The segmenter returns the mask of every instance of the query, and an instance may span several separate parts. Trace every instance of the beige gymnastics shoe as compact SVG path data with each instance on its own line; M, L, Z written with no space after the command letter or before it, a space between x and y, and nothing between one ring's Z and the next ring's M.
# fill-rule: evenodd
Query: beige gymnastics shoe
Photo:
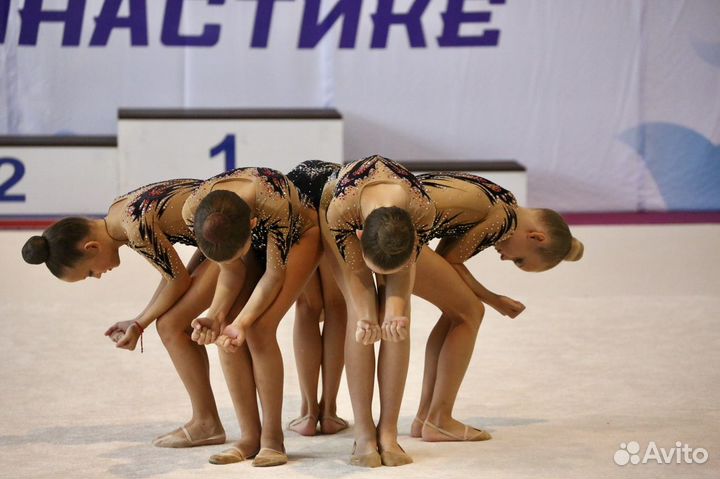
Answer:
M185 426L182 427L165 435L160 436L153 441L152 444L157 447L174 448L182 448L202 446L224 444L226 441L226 437L224 432L211 436L197 439L193 439Z
M324 416L319 418L320 424L320 429L321 433L327 435L331 434L335 434L348 428L349 424L343 419L339 417L335 416Z
M234 463L241 462L254 457L256 453L246 456L241 449L236 446L233 446L229 448L224 450L219 453L211 455L209 461L211 464L222 465Z
M288 429L293 431L303 436L313 436L317 434L317 427L318 419L316 415L310 414L306 414L305 416L299 417L291 421L288 425Z
M255 457L252 463L252 466L259 467L271 467L285 464L288 462L288 458L283 447L283 452L268 448L261 448L257 455Z
M422 429L424 425L424 421L417 416L415 416L412 422L410 432L410 437L418 438L422 436Z
M380 454L381 460L382 465L392 467L406 465L414 462L412 459L399 445L401 452L383 451L381 450Z
M483 441L491 439L493 437L487 431L476 429L464 424L464 432L462 436L457 435L439 427L426 420L424 425L422 437L424 441L431 442L452 442L456 441L460 442L469 441Z
M371 468L380 467L382 463L380 455L377 450L371 452L366 454L356 454L355 452L357 444L355 442L353 446L353 451L350 458L349 464L353 466Z

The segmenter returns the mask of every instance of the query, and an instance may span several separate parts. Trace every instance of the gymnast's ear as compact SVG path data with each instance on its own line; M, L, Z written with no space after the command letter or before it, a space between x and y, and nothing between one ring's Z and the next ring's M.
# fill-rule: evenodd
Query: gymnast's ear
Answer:
M355 232L358 239L361 240L363 232L363 230L356 230Z
M83 244L82 249L85 253L93 254L93 255L98 253L100 249L100 244L98 241L94 240L89 240L91 241L87 241Z
M573 237L571 241L571 247L568 253L563 260L568 261L576 261L580 260L583 256L584 252L584 247L583 243L576 238Z
M527 237L530 239L538 242L541 243L547 240L547 236L545 232L541 231L532 231L527 233Z
M257 217L252 217L250 221L250 229L254 229L258 222L258 221Z

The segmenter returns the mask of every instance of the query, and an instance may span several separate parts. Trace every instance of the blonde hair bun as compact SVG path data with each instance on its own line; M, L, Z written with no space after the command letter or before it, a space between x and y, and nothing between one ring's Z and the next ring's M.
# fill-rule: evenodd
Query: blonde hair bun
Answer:
M568 261L576 261L580 260L583 256L584 251L584 247L583 243L576 238L573 237L571 241L571 247L568 253L563 260Z

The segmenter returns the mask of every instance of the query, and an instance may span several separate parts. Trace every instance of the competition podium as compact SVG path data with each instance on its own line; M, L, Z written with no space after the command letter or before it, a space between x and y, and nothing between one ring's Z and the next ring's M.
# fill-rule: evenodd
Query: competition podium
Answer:
M128 190L156 181L172 178L207 178L227 170L244 166L262 166L272 168L285 173L302 161L314 159L341 163L343 158L343 131L342 116L334 109L242 109L224 110L202 109L120 109L118 117L119 180L121 189Z
M339 163L356 160L343 157L343 118L337 110L329 109L121 109L118 113L118 136L0 136L0 228L43 228L57 219L67 216L103 217L114 198L143 185L172 178L207 178L233 168L245 166L265 166L285 173L302 161L316 159ZM454 160L450 159L420 160L394 158L415 173L434 171L464 171L488 178L514 193L520 205L527 205L527 181L525 168L513 160Z
M104 214L111 201L119 193L118 182L117 142L115 137L89 137L5 136L0 138L0 227L23 228L41 228L60 217L69 216L95 216Z
M140 186L171 178L207 178L236 167L247 166L263 166L273 168L285 173L302 161L316 159L341 163L343 159L343 119L335 109L121 109L118 113L118 137L68 136L45 137L31 136L0 136L0 228L42 228L64 216L103 216L114 198Z

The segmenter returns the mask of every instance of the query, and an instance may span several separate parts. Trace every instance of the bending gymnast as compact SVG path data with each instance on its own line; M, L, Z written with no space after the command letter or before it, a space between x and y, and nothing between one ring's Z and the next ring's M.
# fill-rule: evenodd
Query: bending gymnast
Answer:
M177 242L196 246L194 235L186 226L181 215L181 208L185 200L202 181L190 179L180 179L155 183L142 187L116 199L104 219L90 219L75 217L64 218L51 226L40 236L33 236L25 243L22 252L25 261L32 264L44 263L55 276L65 281L74 282L92 277L97 278L119 265L119 247L126 245L141 254L162 274L163 278L145 309L133 319L116 323L105 332L119 348L134 350L144 330L157 318L157 330L190 397L193 412L191 420L178 429L155 439L152 444L159 447L187 447L225 443L225 434L219 418L210 383L207 351L190 340L190 322L210 304L219 269L197 251L185 267L172 244Z
M322 434L333 434L348 428L348 423L336 415L336 403L344 362L343 344L345 335L347 318L345 302L341 292L332 277L331 265L324 256L295 305L295 320L293 332L294 351L301 393L301 407L300 416L290 422L289 429L305 436L315 435L319 429ZM317 213L324 186L330 177L336 177L341 165L314 160L302 162L286 175L297 188L302 202ZM318 403L318 382L322 370L322 386L321 399ZM322 321L322 332L319 325Z
M216 343L221 349L221 362L242 433L241 439L233 447L211 457L213 463L239 462L254 455L253 466L273 466L287 463L281 422L283 385L283 362L276 335L279 322L298 297L319 262L322 248L315 212L301 203L297 189L288 179L277 171L265 168L241 168L214 177L203 183L188 199L183 208L183 217L195 233L199 247L206 257L219 265L220 271L215 294L207 316L193 321L193 339L200 344ZM257 282L251 277L253 257L260 256L264 271ZM256 389L262 406L262 428L256 398ZM242 291L252 285L249 298L245 298Z
M321 202L320 219L326 253L332 261L333 272L348 303L348 324L345 345L345 355L348 384L355 421L354 431L355 443L350 463L357 466L369 467L402 465L413 462L397 442L397 423L408 367L410 343L407 339L410 313L410 295L413 288L416 256L430 231L435 214L434 205L421 184L410 172L397 163L379 156L373 156L346 166L339 172L338 178L326 184ZM380 394L381 414L376 428L372 415L372 405L375 365L374 343L382 338L378 362L378 378Z
M572 236L566 223L559 214L551 210L518 207L514 197L510 192L483 178L464 173L433 173L418 176L437 208L431 236L442 239L434 252L428 248L420 257L414 293L441 308L442 314L427 340L421 398L417 414L411 428L411 437L421 437L427 441L477 441L491 439L490 434L463 424L451 416L459 388L468 366L484 312L483 302L502 314L514 318L525 309L524 305L510 298L493 293L477 281L463 263L487 247L494 246L502 260L512 261L524 271L537 272L548 270L564 260L577 261L583 256L583 244Z

